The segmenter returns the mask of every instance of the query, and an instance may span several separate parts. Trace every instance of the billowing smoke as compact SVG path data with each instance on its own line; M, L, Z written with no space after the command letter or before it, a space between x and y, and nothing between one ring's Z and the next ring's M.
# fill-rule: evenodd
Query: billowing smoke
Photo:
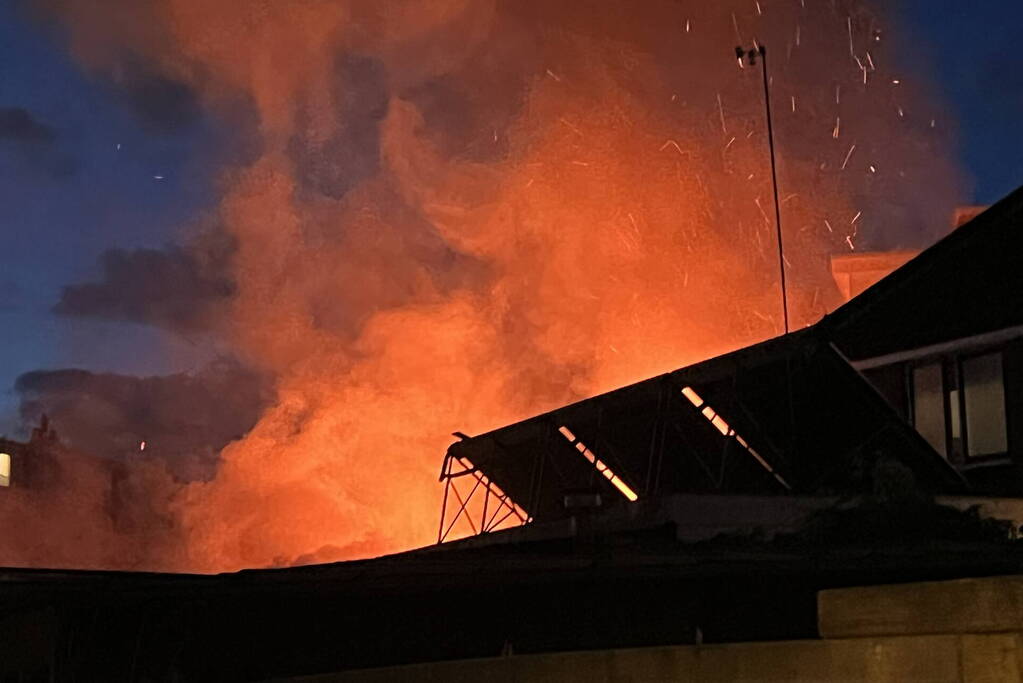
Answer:
M36 119L30 111L20 107L0 107L0 140L6 140L32 144L48 144L56 138L56 134L52 127Z
M208 331L225 313L227 303L235 288L230 269L230 260L234 247L232 238L220 229L209 229L198 234L191 240L187 249L174 245L161 249L108 249L100 257L101 277L99 281L73 285L64 288L54 310L58 315L84 317L156 325L185 335Z
M94 373L83 370L34 371L18 377L15 388L21 399L21 417L25 425L36 425L45 414L59 431L60 443L77 451L118 461L129 461L140 458L163 460L169 472L180 481L206 480L213 476L217 463L217 455L224 446L246 434L272 399L272 390L263 378L232 361L224 360L212 364L198 373L143 378L107 373Z
M283 4L251 0L110 0L101 11L89 0L40 0L43 10L69 27L73 51L88 69L111 74L124 59L186 86L207 113L229 117L243 101L255 109L261 153L245 164L225 160L219 218L231 243L227 277L197 248L108 256L103 282L67 291L58 309L188 328L194 311L176 304L178 289L154 281L142 301L115 285L149 258L158 273L184 273L185 295L204 302L194 313L245 363L274 380L276 396L247 435L222 449L215 475L157 496L174 533L152 530L150 563L210 570L366 556L430 543L438 509L437 467L453 430L479 432L568 401L776 334L781 330L772 201L759 67L739 69L734 45L767 44L779 151L782 212L796 326L812 322L837 302L826 268L829 252L927 242L945 226L956 188L955 170L944 158L951 123L891 63L889 27L859 0L646 0L439 0L297 0Z

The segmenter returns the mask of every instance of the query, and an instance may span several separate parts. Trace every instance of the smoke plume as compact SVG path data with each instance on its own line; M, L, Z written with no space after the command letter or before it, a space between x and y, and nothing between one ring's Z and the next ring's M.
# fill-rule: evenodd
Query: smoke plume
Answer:
M213 478L159 489L175 532L152 531L150 563L205 571L361 557L430 543L438 510L437 468L453 429L476 432L781 332L776 247L760 66L739 68L733 47L767 44L780 168L781 201L795 325L809 324L837 303L826 265L830 252L928 242L946 225L958 178L944 155L951 127L919 84L905 83L891 59L889 26L860 0L675 1L327 0L110 0L101 11L89 0L39 0L40 10L69 27L72 51L87 69L106 74L127 58L188 87L208 114L230 116L238 100L254 107L261 152L250 163L224 162L219 219L232 242L228 278L199 276L197 251L109 256L103 283L67 290L59 308L188 328L193 310L176 299L217 300L205 324L246 363L273 379L277 395L247 435L223 448ZM143 303L113 296L144 262L157 264Z
M44 414L59 428L60 442L77 451L120 461L142 458L163 460L169 472L181 481L204 480L214 475L219 449L248 432L272 398L272 392L263 378L231 361L221 360L197 373L144 378L74 369L30 372L19 377L15 386L20 398L20 412L24 425L36 425Z

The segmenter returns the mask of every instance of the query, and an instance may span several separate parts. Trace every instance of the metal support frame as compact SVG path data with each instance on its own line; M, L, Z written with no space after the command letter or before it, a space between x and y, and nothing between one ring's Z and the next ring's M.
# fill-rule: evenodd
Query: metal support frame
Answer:
M466 458L448 453L444 459L439 481L445 482L440 523L437 543L443 543L448 539L460 521L465 521L474 536L527 523L531 520L526 512ZM453 515L448 516L449 502L451 507L458 506ZM476 503L478 494L483 496L482 504ZM471 488L467 483L459 485L459 481L467 481L472 480Z

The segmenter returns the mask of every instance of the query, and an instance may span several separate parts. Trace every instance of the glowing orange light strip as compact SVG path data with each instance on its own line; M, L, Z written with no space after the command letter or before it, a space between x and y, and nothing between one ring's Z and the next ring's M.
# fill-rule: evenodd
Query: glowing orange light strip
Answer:
M766 470L787 489L792 489L783 478L739 435L710 406L706 404L696 391L690 387L686 386L681 391L682 393L723 436L732 437Z
M631 502L638 500L638 495L605 464L572 433L567 426L563 426L558 430L599 472L627 498Z

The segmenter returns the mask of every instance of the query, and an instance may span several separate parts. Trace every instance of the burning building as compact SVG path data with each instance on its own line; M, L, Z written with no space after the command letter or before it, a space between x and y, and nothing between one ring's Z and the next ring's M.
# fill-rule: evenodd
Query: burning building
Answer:
M842 301L829 273L828 253L928 243L940 232L957 195L958 174L947 153L952 127L924 80L905 72L890 17L864 0L781 2L606 1L298 2L270 9L261 1L151 0L120 2L113 22L84 0L35 0L41 16L58 22L72 54L91 75L116 87L150 74L185 91L205 116L238 133L240 152L217 156L211 214L182 227L182 243L168 249L112 249L103 256L94 281L69 285L55 308L59 314L151 324L189 339L200 336L252 368L274 389L230 430L225 415L214 421L209 451L152 482L176 533L147 560L152 569L210 571L363 557L421 546L436 537L435 453L446 447L453 424L473 435L768 338L783 330L761 70L736 65L734 45L767 44L793 329L815 321ZM155 424L133 408L149 395L123 381L107 406L88 399L65 404L98 449L111 444L127 459L139 444L177 464L200 420L193 410L169 412ZM594 459L605 455L583 440ZM87 382L74 391L96 394Z
M1019 302L1023 277L1014 260L1020 249L1023 194L1020 189L810 328L561 408L474 438L462 434L443 460L450 507L440 529L470 538L373 560L207 576L4 570L0 597L0 666L10 675L139 680L257 680L319 673L324 681L473 680L483 675L516 676L515 680L628 680L689 675L698 680L924 680L978 681L999 671L1018 682L1004 662L1023 621L996 606L1018 594L1018 578L871 588L881 584L1023 573L1023 550L1015 536L1023 511L1019 496ZM920 390L915 369L936 364L962 372L958 392ZM958 410L962 452L956 457L952 411ZM943 414L945 441L934 441L933 419ZM910 394L892 394L896 373ZM977 444L998 445L998 453L977 452ZM1003 370L991 374L993 355Z
M218 427L200 477L175 477L151 457L193 426L193 411L171 411L165 440L137 427L135 382L116 382L115 428L132 465L81 476L79 493L4 509L36 524L0 540L10 564L0 583L0 670L11 677L92 680L250 680L504 654L816 637L818 590L851 585L1017 572L1023 560L1003 524L961 511L1013 463L1012 407L1005 408L1006 453L976 453L962 425L996 404L991 360L977 367L941 359L941 387L923 370L919 407L886 388L886 379L938 359L954 337L986 356L1005 341L1003 400L1014 400L1012 315L975 306L953 321L941 306L989 286L1007 302L1018 294L1018 279L982 245L948 239L813 328L764 342L782 330L760 73L735 65L730 47L756 40L772 45L780 192L795 328L807 327L843 302L828 270L828 253L930 241L955 194L956 173L941 155L950 129L929 104L925 85L903 82L883 36L884 20L857 0L820 3L613 1L385 3L147 1L124 3L114 22L83 0L39 0L44 13L65 22L74 55L99 78L120 79L136 62L192 90L199 105L252 136L251 150L222 162L213 227L167 253L108 253L99 281L68 287L57 311L159 325L178 334L207 334L273 385L238 429ZM964 227L961 234L989 234L1009 258L1018 194ZM963 274L967 288L918 305L934 276L959 280L955 254L977 249L987 261ZM195 572L253 569L214 576L55 570L110 567ZM439 535L434 512L444 491L440 538L474 537L379 559L328 564L422 547ZM153 264L188 279L181 291L147 278ZM438 489L435 459L459 425L468 432L446 452ZM988 501L988 512L1020 520L1012 501ZM68 414L93 415L94 400L74 400ZM864 512L846 501L881 500Z
M887 460L899 463L928 492L1023 496L1023 392L1023 308L1019 307L1023 277L1013 263L1022 247L1019 230L1023 193L1020 189L920 254L864 255L857 261L871 278L899 260L905 264L811 328L682 369L473 438L463 438L448 450L441 476L454 495L445 497L441 516L441 541L464 519L462 533L491 530L504 521L542 520L571 515L565 496L586 486L609 503L673 494L844 495L862 493L877 485L871 474Z

